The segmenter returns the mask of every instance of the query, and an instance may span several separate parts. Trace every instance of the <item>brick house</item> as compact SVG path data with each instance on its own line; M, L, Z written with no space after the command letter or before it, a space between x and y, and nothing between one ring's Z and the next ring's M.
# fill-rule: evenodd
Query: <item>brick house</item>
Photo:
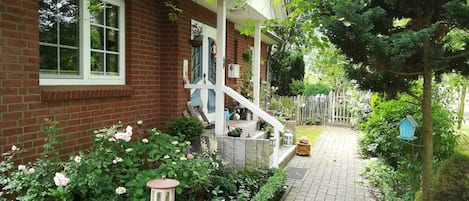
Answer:
M45 135L40 131L46 117L59 121L59 125L63 130L61 153L71 153L90 147L93 129L109 126L121 120L125 124L134 124L138 120L143 120L146 126L164 129L166 122L180 116L188 101L194 98L196 89L188 89L184 87L184 75L191 82L207 76L205 62L215 58L216 49L210 49L216 40L217 15L214 10L218 3L208 3L204 0L173 0L174 4L183 10L178 16L178 20L174 22L168 19L169 8L163 5L163 1L143 0L136 1L126 0L108 0L109 5L102 13L90 14L87 8L87 1L67 0L65 5L60 5L47 0L11 0L1 0L0 5L0 152L6 152L13 144L27 150L20 158L30 162L41 152ZM241 68L250 65L242 61L241 54L255 44L253 38L240 35L239 28L245 17L260 15L254 4L262 3L261 8L280 7L269 1L260 1L245 5L249 8L238 13L227 4L225 63L240 63ZM201 48L193 48L190 43L193 23L202 28L204 37ZM263 35L260 50L261 60L267 60L267 47L274 42L273 38ZM239 79L226 77L225 84L234 88L239 84ZM266 80L266 64L260 62L260 80ZM210 93L200 91L199 101L211 101ZM200 70L195 70L199 58ZM193 53L198 49L199 53Z

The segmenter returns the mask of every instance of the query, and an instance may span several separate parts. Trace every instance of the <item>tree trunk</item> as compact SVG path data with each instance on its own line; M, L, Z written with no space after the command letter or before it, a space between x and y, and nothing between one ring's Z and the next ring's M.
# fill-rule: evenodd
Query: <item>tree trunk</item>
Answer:
M433 154L432 131L433 133L432 124L432 71L429 67L425 67L423 77L424 80L423 87L422 116L423 122L423 133L422 137L424 149L423 152L422 179L423 201L432 201L433 196L432 193L432 184L433 162Z
M468 80L466 78L462 78L461 94L460 96L458 110L458 129L460 129L462 125L462 121L464 117L464 113L465 101L467 85Z

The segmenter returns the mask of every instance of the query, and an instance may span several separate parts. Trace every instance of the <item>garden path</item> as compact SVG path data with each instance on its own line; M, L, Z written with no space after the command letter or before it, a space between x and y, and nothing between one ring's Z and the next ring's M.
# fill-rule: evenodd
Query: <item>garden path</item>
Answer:
M370 201L375 200L368 189L365 185L366 180L359 175L366 164L366 160L361 159L357 151L357 139L358 133L348 128L336 127L327 126L314 146L311 151L311 156L295 156L289 163L286 168L289 173L287 181L287 185L291 187L284 201ZM306 173L301 178L303 169Z

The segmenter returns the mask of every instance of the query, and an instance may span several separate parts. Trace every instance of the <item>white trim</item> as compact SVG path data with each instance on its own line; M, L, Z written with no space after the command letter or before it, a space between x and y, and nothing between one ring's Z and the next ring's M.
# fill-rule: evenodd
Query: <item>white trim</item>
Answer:
M90 64L91 47L90 43L90 14L87 8L89 4L88 0L83 1L79 1L80 6L79 35L80 40L79 49L79 63L80 75L73 78L65 78L71 76L64 76L55 78L51 78L50 75L40 75L39 84L42 86L65 85L125 85L125 71L126 65L125 61L126 57L125 50L125 34L126 30L125 25L125 0L108 0L107 3L115 5L119 7L119 48L119 76L103 76L91 75Z

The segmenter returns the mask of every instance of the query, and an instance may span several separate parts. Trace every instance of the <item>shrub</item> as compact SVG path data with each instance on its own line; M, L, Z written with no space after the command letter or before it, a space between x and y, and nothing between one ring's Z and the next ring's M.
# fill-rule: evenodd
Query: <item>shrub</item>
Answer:
M247 168L241 172L232 172L228 170L222 169L212 174L211 183L211 189L213 189L211 193L211 197L205 200L250 200L268 181L274 174L274 169L261 169Z
M266 184L261 187L259 192L252 198L252 201L266 201L273 200L283 189L283 187L285 183L287 175L286 171L282 169L276 169L274 175L268 179Z
M172 122L168 122L166 126L167 132L169 134L173 136L178 136L185 140L185 141L189 141L193 142L194 140L202 135L204 128L203 124L198 119L191 117L181 117L176 119L176 120Z
M434 201L456 201L469 200L469 156L461 154L456 154L446 161L440 168L436 176L436 181L434 187Z
M290 93L293 95L302 95L304 93L305 87L306 86L308 85L306 84L305 84L303 80L292 80L292 82L290 88Z
M416 101L408 96L402 95L398 100L375 100L371 117L367 122L361 125L364 135L359 141L361 153L367 156L375 156L385 158L386 162L396 168L399 162L404 158L411 159L412 156L423 150L419 147L415 147L415 153L412 153L412 146L402 142L396 138L399 134L398 123L407 115L412 115L415 120L421 125L422 117L419 104L412 104ZM442 106L436 103L432 106L433 126L433 144L434 156L437 163L443 161L452 155L457 142L456 135L454 135L452 114ZM421 140L422 132L421 126L418 126L415 133L418 138L414 143L418 144L422 144Z
M176 189L179 198L187 198L183 193L183 189L189 191L194 195L204 192L209 183L211 174L219 166L210 158L205 158L200 155L190 153L190 141L180 141L178 137L165 134L155 129L150 129L145 137L132 135L132 127L129 126L125 129L119 124L95 131L94 145L91 149L73 156L68 160L63 161L55 158L41 158L34 162L16 167L12 164L12 158L20 149L14 146L9 152L1 155L6 157L0 164L0 201L2 195L10 196L17 195L17 200L30 201L63 200L88 200L92 201L111 200L149 200L149 190L145 185L147 181L165 176L179 180L181 184ZM48 139L47 147L52 149L57 141ZM54 134L55 124L45 129L50 133ZM45 152L53 153L45 147Z
M372 191L378 200L383 201L411 200L413 196L413 192L408 190L408 185L403 185L400 181L398 172L394 168L387 164L381 159L371 160L369 164L365 168L362 173L364 177L368 180L369 184L372 188Z
M306 85L304 91L304 95L307 96L313 96L319 94L329 94L330 90L331 90L330 86L327 85L322 83L315 83L317 84Z
M414 145L401 141L396 138L399 134L398 123L407 115L412 115L417 122L421 125L422 119L422 114L420 110L420 106L415 99L407 95L399 95L397 99L389 100L383 97L374 96L372 99L372 107L373 111L369 120L361 125L363 132L363 137L359 139L359 147L362 154L369 157L378 157L396 173L391 179L382 179L376 187L381 189L381 193L386 195L386 200L393 200L404 197L411 199L417 190L420 189L420 179L422 156L422 147L417 145L422 144L422 130L421 126L417 126L415 134L418 138L412 142ZM457 141L456 135L454 135L452 114L444 108L440 101L434 100L432 105L433 127L433 146L435 167L438 168L439 164L453 154ZM391 188L396 195L387 194L385 188ZM369 174L376 174L372 171L379 171L379 169L373 168L369 170ZM380 176L375 178L380 181ZM397 181L399 185L394 185Z

